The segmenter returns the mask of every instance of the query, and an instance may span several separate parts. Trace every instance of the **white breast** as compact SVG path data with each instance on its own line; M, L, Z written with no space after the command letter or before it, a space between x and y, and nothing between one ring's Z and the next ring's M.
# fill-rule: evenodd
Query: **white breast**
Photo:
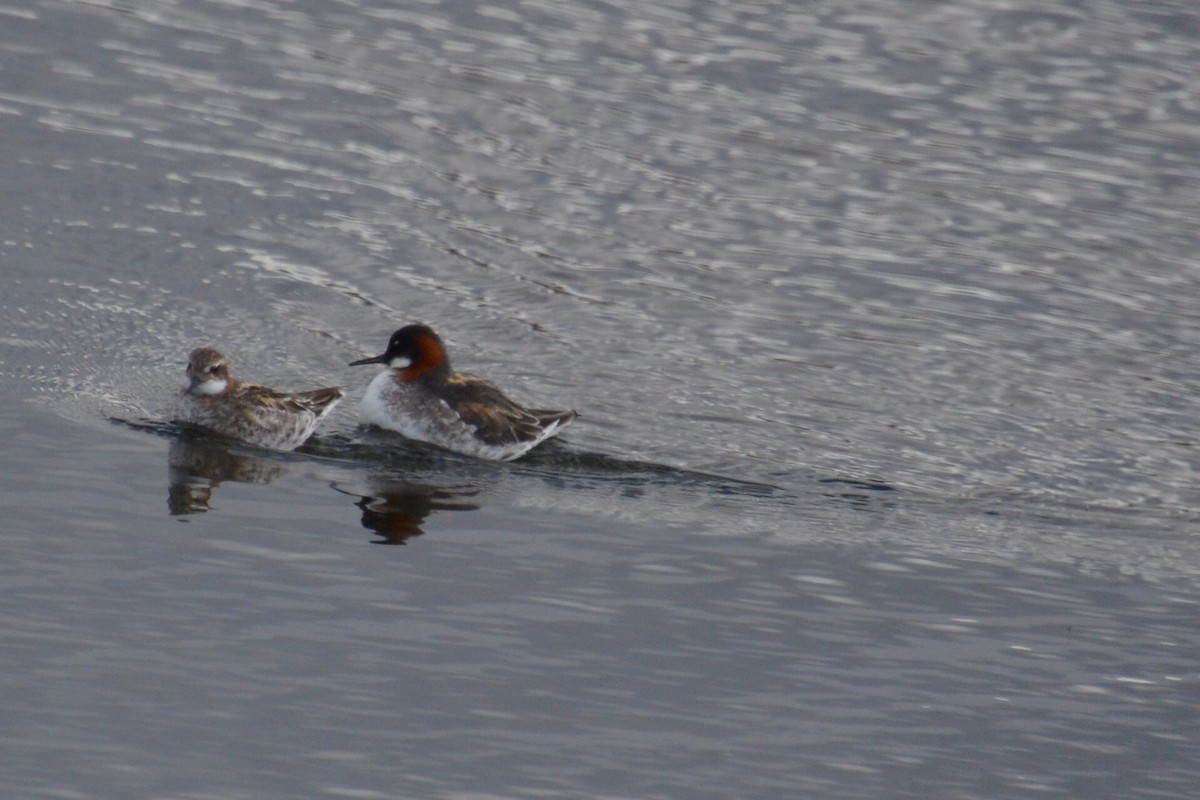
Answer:
M212 379L194 383L189 391L198 396L213 396L225 391L228 385L227 381L223 379Z
M463 452L463 444L473 441L473 428L461 421L457 414L442 400L434 398L416 384L397 383L392 370L385 370L376 376L368 386L360 403L360 414L363 421L401 434L407 438L436 444Z
M384 370L377 374L368 386L360 402L360 413L362 421L382 427L388 428L392 426L391 414L389 408L388 395L396 386L390 370Z
M363 421L401 434L409 438L425 441L431 440L429 428L431 420L422 418L420 409L416 407L415 389L411 389L405 384L397 383L392 370L385 370L376 376L368 386L360 403L360 413Z

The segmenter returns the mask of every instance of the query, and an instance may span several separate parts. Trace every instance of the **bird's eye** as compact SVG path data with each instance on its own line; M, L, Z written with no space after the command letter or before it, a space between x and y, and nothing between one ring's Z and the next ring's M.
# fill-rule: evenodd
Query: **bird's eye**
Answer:
M219 367L216 365L208 367L207 372L211 374L215 374L219 371Z

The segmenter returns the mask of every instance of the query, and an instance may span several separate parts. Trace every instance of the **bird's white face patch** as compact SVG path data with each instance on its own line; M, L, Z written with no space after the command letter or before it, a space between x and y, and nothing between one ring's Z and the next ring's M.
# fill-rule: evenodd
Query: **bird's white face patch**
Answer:
M192 386L191 391L193 394L201 396L210 396L220 394L227 388L228 382L224 379L210 379L203 381L198 381Z
M403 369L412 365L412 359L402 356L393 357L389 362L389 367L392 369Z

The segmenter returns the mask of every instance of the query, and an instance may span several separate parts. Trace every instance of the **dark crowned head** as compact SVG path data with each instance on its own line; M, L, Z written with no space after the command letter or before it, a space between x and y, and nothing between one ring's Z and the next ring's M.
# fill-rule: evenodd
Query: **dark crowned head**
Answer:
M393 333L385 351L380 355L351 362L350 366L381 364L419 374L437 367L449 368L449 361L440 337L428 326L421 324L413 324L404 327Z

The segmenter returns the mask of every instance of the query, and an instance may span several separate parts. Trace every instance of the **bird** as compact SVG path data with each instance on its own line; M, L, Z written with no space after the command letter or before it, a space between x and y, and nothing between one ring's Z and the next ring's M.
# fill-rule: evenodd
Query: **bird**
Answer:
M394 331L383 354L351 362L350 366L377 364L387 365L369 384L359 405L362 421L400 433L407 438L433 444L462 454L492 460L506 461L518 458L577 418L576 410L543 410L526 408L506 396L497 386L482 377L454 371L441 337L425 324L411 324Z
M330 387L293 393L240 381L230 374L230 361L224 354L210 347L199 347L190 352L186 370L190 383L179 393L174 414L175 421L198 426L259 447L284 451L294 450L309 438L322 420L344 396L343 387Z

